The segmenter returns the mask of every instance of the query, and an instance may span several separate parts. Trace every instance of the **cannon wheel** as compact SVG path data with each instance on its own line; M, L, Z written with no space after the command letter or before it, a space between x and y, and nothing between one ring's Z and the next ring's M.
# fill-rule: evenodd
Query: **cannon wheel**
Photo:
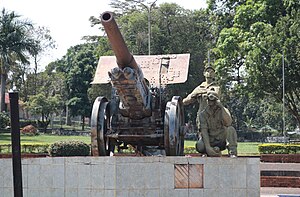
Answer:
M95 156L109 156L110 153L113 149L110 143L110 139L106 137L107 130L110 122L110 110L109 105L110 107L108 100L104 97L97 97L95 101L94 101L91 118L91 133L92 155Z
M178 156L183 155L184 149L184 114L182 101L180 97L178 96L173 96L172 100L171 101L167 103L165 112L164 127L164 144L167 157L168 156Z

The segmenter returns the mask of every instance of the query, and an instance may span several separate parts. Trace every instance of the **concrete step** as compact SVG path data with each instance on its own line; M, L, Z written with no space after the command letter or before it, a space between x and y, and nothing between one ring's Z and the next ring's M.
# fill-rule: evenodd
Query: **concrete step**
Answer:
M269 163L261 162L260 165L260 170L263 171L300 171L300 163Z
M260 177L261 183L261 187L285 187L296 188L300 188L300 163L267 163L261 162L260 165L261 179Z

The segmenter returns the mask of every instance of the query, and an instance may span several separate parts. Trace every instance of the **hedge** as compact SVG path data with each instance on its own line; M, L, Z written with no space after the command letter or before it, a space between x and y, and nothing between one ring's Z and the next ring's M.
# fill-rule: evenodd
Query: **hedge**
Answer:
M262 154L293 154L300 153L300 144L260 144L258 147L259 152Z
M86 156L90 155L90 146L84 143L85 142L75 141L59 141L61 142L56 142L52 144L36 144L38 143L31 144L27 143L25 144L21 144L21 153L34 153L43 154L47 153L51 156ZM0 153L10 153L12 152L12 148L11 144L0 144Z
M87 144L81 141L74 140L70 140L68 141L59 141L54 143L50 145L48 151L50 156L54 156L52 157L59 156L89 156L90 154L90 146Z
M35 144L31 144L25 143L27 144L21 144L21 153L47 153L48 151L49 144L39 144L33 143ZM1 144L0 147L0 153L11 153L11 144Z
M50 152L57 151L56 149L62 149L63 145L66 148L67 145L64 143L66 142L57 142L53 144L52 145L48 144L22 144L21 147L21 152L24 153L49 153L50 155ZM11 144L1 144L0 147L0 153L11 153ZM198 153L195 148L194 146L184 147L184 154L189 154ZM129 147L129 148L122 151L124 153L131 153L131 154L135 152L133 148L131 147ZM53 153L53 156L58 156L57 153ZM75 143L72 145L77 146L79 146ZM86 147L86 151L87 149L86 145L82 145ZM68 151L66 150L59 150L62 151ZM74 149L69 147L68 149ZM67 154L66 156L68 156L68 154L69 153L64 153ZM58 145L57 143L58 143L60 144Z
M198 152L195 147L196 146L187 146L189 147L184 147L184 154L191 154L198 153Z

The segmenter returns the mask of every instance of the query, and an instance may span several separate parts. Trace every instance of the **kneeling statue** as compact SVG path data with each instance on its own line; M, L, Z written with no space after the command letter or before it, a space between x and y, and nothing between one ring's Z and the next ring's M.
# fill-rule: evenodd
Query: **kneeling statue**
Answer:
M200 114L200 118L199 139L196 144L196 150L201 153L210 156L221 156L221 152L227 148L230 157L237 157L237 135L236 131L232 125L231 127L232 121L231 115L228 109L224 107L220 101L216 92L211 91L207 93L207 106Z

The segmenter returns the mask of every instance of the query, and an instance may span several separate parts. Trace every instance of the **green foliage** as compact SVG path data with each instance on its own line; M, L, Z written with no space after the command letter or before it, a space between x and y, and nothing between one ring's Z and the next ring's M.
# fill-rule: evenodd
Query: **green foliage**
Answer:
M276 103L282 103L282 77L282 64L285 64L285 82L285 102L286 111L294 117L298 125L300 125L299 102L300 95L299 76L300 65L299 63L300 55L299 50L300 46L299 41L300 37L299 32L300 31L299 12L300 2L286 3L288 2L277 0L267 0L261 1L247 0L244 2L240 2L230 9L235 12L233 25L228 28L223 28L220 32L216 48L213 51L216 59L215 63L221 84L223 84L223 92L232 92L234 97L241 96L246 96L250 99L255 98L256 102L261 99L265 99L269 98ZM233 97L227 96L228 100ZM224 91L229 89L232 91Z
M41 144L31 143L27 143L25 144L21 144L21 153L35 153L39 154L48 153L48 150L49 144ZM11 153L11 144L0 144L0 153Z
M66 98L67 102L65 103L68 107L72 116L81 116L83 122L85 117L90 117L92 104L88 97L88 90L91 86L92 77L94 75L97 63L97 59L95 54L96 50L97 43L84 43L86 44L77 45L68 49L67 53L59 63L57 66L57 70L63 74L65 78L65 82L67 89L68 95L67 93ZM82 129L84 129L84 124L82 124Z
M7 76L12 66L16 64L16 62L20 62L24 64L29 64L29 56L27 55L32 55L36 49L37 49L38 45L30 32L33 30L33 24L28 21L20 19L22 18L14 12L8 12L3 8L0 14L0 75L1 82L0 91L0 111L4 111L5 104L4 99L5 90L6 88Z
M193 154L198 153L198 152L195 147L196 146L185 146L184 149L184 154Z
M21 135L21 142L25 144L31 143L38 144L51 144L57 141L71 140L77 140L82 141L88 144L90 143L91 139L89 136L61 136L55 135L43 134L41 133L40 135L36 136L27 136ZM11 136L10 132L6 133L0 133L0 144L6 144L11 142Z
M57 112L58 106L59 108L60 102L59 104L60 98L57 96L52 96L46 97L46 95L42 93L30 97L29 101L29 105L27 106L31 112L35 115L41 115L42 117L42 121L46 120L47 121L51 114Z
M56 142L50 145L49 148L49 155L54 157L57 156L89 156L90 154L90 146L85 143L81 141L77 141L74 140L70 141L62 141Z
M300 153L300 144L260 144L258 147L260 154L291 154Z
M20 128L22 128L28 125L32 125L36 127L37 127L37 121L35 120L20 120Z
M10 118L7 113L3 112L0 112L0 128L7 128L5 127L9 126L10 122Z
M29 98L29 101L27 107L31 112L32 114L41 116L41 121L39 121L38 126L42 126L43 129L46 130L46 129L50 121L50 117L53 113L57 112L61 104L60 103L60 97L58 96L53 96L45 97L47 96L43 93L39 93L41 94L34 95Z
M107 84L96 84L92 85L92 87L88 89L88 93L89 99L90 101L94 101L98 96L103 96L109 99L111 98L112 90L111 84L109 83Z

